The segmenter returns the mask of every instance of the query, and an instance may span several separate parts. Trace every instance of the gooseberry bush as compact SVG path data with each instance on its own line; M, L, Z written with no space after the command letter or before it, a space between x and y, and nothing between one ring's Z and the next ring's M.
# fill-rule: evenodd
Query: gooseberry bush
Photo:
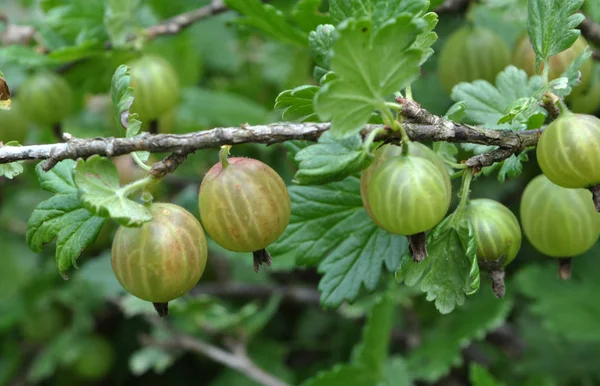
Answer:
M597 50L600 45L600 0L505 0L501 1L421 0L175 0L10 0L2 15L0 58L0 271L0 384L158 384L352 386L434 384L483 385L562 385L599 383L598 292L600 217L600 73Z

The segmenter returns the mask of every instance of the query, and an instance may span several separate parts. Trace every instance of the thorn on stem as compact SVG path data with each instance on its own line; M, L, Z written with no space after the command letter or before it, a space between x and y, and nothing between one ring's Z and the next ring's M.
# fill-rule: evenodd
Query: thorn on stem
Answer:
M270 254L265 250L267 249L260 249L262 250L255 251L253 252L253 256L254 264L253 264L255 273L256 272L258 272L260 267L263 263L270 267L272 263L272 260Z
M570 258L559 258L558 263L559 261L559 267L558 271L559 277L562 280L568 280L571 278L572 268L572 259Z
M168 302L163 302L165 303L153 303L153 305L156 311L161 318L168 316Z
M503 298L505 295L505 284L504 280L505 276L505 273L503 269L495 269L490 272L490 276L492 280L492 286L493 292L497 298Z
M407 237L409 245L409 250L414 262L422 262L427 255L426 234L423 232L417 234L408 236Z

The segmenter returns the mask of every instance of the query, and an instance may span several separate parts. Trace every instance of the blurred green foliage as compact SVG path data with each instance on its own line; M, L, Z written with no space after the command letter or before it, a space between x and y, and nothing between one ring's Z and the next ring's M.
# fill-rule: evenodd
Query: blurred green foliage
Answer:
M393 274L406 247L405 239L389 235L373 225L363 211L355 177L324 186L291 189L306 216L294 218L290 227L298 232L273 246L274 267L254 275L250 254L232 253L210 243L209 264L197 290L172 303L169 324L149 323L154 314L152 306L123 293L110 268L110 247L117 224L109 219L93 246L87 248L65 282L56 271L54 245L36 255L26 245L27 221L38 204L52 196L40 188L33 163L24 163L24 173L14 180L0 180L0 385L35 384L70 386L86 384L248 386L258 384L241 373L191 351L170 347L176 333L226 347L231 341L247 343L247 355L261 368L289 384L351 386L431 384L442 385L600 385L600 332L596 331L600 308L597 300L600 245L574 260L572 281L558 282L554 260L543 257L525 242L516 260L507 269L507 297L501 301L492 297L489 280L482 274L480 291L449 315L441 315L419 290L394 283ZM183 88L179 105L159 121L159 132L176 133L279 121L282 113L272 109L280 92L305 84L318 85L305 36L319 24L330 23L327 0L271 1L272 8L256 8L257 1L227 0L228 5L247 12L244 18L231 11L202 20L179 34L128 44L124 38L158 22L209 3L203 0L3 0L1 11L11 24L33 25L37 32L34 43L0 47L0 67L18 100L19 85L39 69L59 69L76 92L77 110L63 122L63 130L77 137L125 136L114 118L109 93L116 68L147 52L161 55L175 67ZM443 116L453 103L437 77L438 53L450 33L469 22L496 31L510 47L526 30L526 0L488 0L472 4L467 11L440 14L433 56L422 66L420 77L411 85L415 99L431 112ZM533 157L522 155L501 166L502 183L496 176L481 176L472 184L472 198L486 197L502 202L516 212L526 183L540 172ZM216 149L196 152L154 191L156 200L175 202L197 215L197 191L203 175L218 159ZM275 169L290 186L297 167L293 157L305 144L297 142L270 146L252 144L235 146L232 154L260 159ZM57 141L50 130L29 124L25 144L51 143ZM583 9L600 23L599 1L587 0ZM512 100L491 100L505 105L485 113L497 121ZM473 146L459 148L458 160L473 154ZM329 218L322 215L343 200L346 210L335 209ZM142 336L163 345L143 345ZM103 47L108 40L114 45L110 51ZM377 249L363 247L377 241ZM472 119L473 111L463 110Z

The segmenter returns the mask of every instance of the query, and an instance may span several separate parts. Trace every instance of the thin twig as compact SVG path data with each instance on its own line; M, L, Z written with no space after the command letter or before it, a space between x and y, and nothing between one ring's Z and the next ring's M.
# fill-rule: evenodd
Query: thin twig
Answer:
M195 23L208 17L222 13L228 10L222 0L213 0L210 4L189 12L183 13L157 25L150 27L146 30L146 35L150 40L159 36L172 35L176 34Z
M173 17L156 25L150 27L145 30L144 34L147 40L151 40L161 36L175 35L196 23L204 19L224 12L228 10L222 0L214 0L209 4L199 8ZM65 64L57 68L56 72L61 73L65 73L75 66L89 59L83 58ZM105 42L104 47L108 50L113 49L112 42ZM136 39L137 35L132 35L127 38L130 42Z
M100 137L87 139L73 138L66 143L23 146L18 147L6 146L0 148L0 164L23 160L49 160L44 166L44 170L49 170L58 162L65 159L86 158L95 154L112 157L137 151L190 153L200 149L215 148L228 144L255 143L271 144L294 140L316 141L322 133L330 128L330 123L293 123L285 122L265 125L220 128L183 134L164 134L152 135L145 133L133 138L104 138ZM499 146L514 153L536 144L540 134L539 130L516 131L500 130L489 130L450 121L433 115L417 106L410 105L402 114L414 113L403 125L410 138L417 141L440 141L470 143ZM391 139L399 139L400 134L380 125L367 125L361 133L364 137L374 130L382 130L376 140Z
M172 334L168 340L158 340L146 335L141 337L142 344L149 346L188 350L205 356L221 364L239 372L258 383L265 386L288 386L290 385L257 366L247 354L245 347L237 344L233 350L229 351L204 341L196 337L179 332L170 327L166 322L158 320L154 317L149 317L148 320L154 325L159 328L166 328Z

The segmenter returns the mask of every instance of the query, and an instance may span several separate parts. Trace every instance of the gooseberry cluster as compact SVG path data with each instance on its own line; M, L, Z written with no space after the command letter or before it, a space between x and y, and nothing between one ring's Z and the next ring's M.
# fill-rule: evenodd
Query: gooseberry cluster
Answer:
M540 137L537 148L537 159L543 174L532 180L525 189L521 203L521 216L525 234L533 246L545 255L559 258L559 276L564 279L570 276L570 259L587 251L595 244L600 235L600 214L600 173L597 167L600 157L600 119L594 116L574 113L564 110L558 118L548 125Z
M271 258L265 248L279 237L288 225L291 213L291 202L285 183L273 169L258 160L246 158L227 158L228 146L221 151L221 160L208 171L202 182L199 195L199 211L204 228L194 216L182 207L167 203L153 203L148 206L153 219L137 228L121 226L117 231L112 246L112 267L118 282L131 294L139 298L153 303L158 313L164 316L168 313L168 302L182 296L194 287L203 274L207 260L207 244L204 229L215 242L226 249L237 252L254 252L254 267L256 271L262 263L271 264Z
M439 224L449 210L451 199L451 182L443 160L430 148L422 144L410 142L399 146L384 144L375 151L375 161L361 174L361 194L364 206L368 214L377 225L390 233L407 236L412 257L417 262L421 262L427 256L425 232ZM494 293L500 297L504 296L504 267L516 257L521 245L521 232L519 224L513 213L501 203L487 199L470 200L466 207L464 217L473 227L477 244L477 257L480 267L490 272L493 280Z

